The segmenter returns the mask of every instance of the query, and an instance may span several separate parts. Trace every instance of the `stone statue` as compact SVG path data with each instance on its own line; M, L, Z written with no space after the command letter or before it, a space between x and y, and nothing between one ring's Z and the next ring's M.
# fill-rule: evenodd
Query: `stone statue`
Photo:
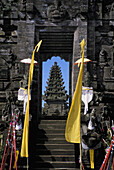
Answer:
M87 147L93 147L93 148L100 142L101 138L100 139L101 135L98 133L97 128L97 122L96 113L96 109L93 108L91 112L89 117L89 121L86 126L87 130L85 134L85 132L83 132L82 140L85 145L87 145Z
M85 75L84 82L84 86L89 87L91 87L91 83L92 84L89 72L87 71Z
M9 118L8 114L9 106L5 105L5 106L2 110L2 121L9 122Z
M102 64L106 64L107 62L107 55L108 55L106 51L103 49L100 51L99 58L99 63Z
M19 72L19 63L17 61L15 64L15 76L18 76Z
M18 83L20 83L20 87L22 87L26 89L27 89L28 85L28 79L26 75L23 75L23 79Z
M110 14L110 19L113 19L114 15L114 1L111 6L109 16Z
M7 91L6 94L6 103L3 109L2 110L2 121L9 122L10 122L12 113L12 105L15 105L17 109L17 107L18 103L17 98L13 92L11 91Z
M109 113L108 106L101 103L99 105L91 110L90 114L87 114L83 116L86 117L85 120L83 118L82 127L82 155L83 163L85 166L86 168L88 162L89 165L90 163L90 161L88 156L90 148L94 150L94 154L95 160L94 158L95 165L95 169L99 169L102 163L104 158L103 155L105 155L105 147L107 146L105 146L103 141L107 141L108 132L109 126L109 121L108 117ZM101 155L100 156L98 159L97 155ZM104 154L100 154L101 152L104 153ZM108 111L108 115L107 113Z
M47 16L49 21L55 22L59 22L63 20L64 17L68 17L68 14L61 0L54 0L54 4L49 6L47 12Z
M108 55L106 51L103 49L102 49L99 54L99 87L102 92L105 88L103 81L104 75L104 67L108 64L107 55Z
M89 130L93 130L95 127L95 111L97 111L93 108L90 114L90 119L88 124L88 128Z

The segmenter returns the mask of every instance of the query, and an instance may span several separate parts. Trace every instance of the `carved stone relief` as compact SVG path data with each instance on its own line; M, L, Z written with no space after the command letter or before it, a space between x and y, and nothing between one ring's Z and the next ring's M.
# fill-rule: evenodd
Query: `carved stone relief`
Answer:
M108 90L112 90L113 88L113 77L114 79L113 74L114 70L113 55L113 46L102 45L102 48L99 55L99 77L100 89L102 86L103 90L104 88Z
M49 6L47 10L47 16L49 21L55 22L59 22L66 18L67 20L69 17L69 16L66 10L62 1L58 0L54 0L54 4Z
M114 3L112 3L110 10L109 17L110 15L110 19L114 19Z
M15 55L11 49L6 49L8 50L2 49L0 51L1 58L0 61L1 59L0 66L0 80L2 80L2 82L0 82L0 89L3 90L14 88L18 88L19 87L19 83L17 84L16 82L20 80L23 77L19 74L20 70L20 67L18 59L17 61L17 56Z
M10 20L8 20L8 21L4 19L4 20L3 24L0 24L0 43L12 43L16 44L17 42L17 26L12 24L12 26Z
M17 105L17 98L13 92L11 91L6 91L6 104L2 110L2 121L9 122L11 121L11 117L12 113L11 109L12 105L15 105L13 104Z
M81 0L73 0L69 1L61 0L57 0L51 1L49 0L45 2L43 1L45 0L41 1L34 2L33 8L36 10L36 16L34 16L34 19L36 23L47 23L49 24L50 22L57 23L62 21L66 22L67 20L69 21L73 20L74 21L76 19L77 15L81 15L81 16L83 19L82 15L88 11L88 0L85 1ZM47 21L48 19L48 23Z
M105 2L104 0L103 7L103 18L108 19L114 19L114 4L112 0L108 1Z
M0 18L6 18L21 19L25 19L26 13L25 14L26 8L26 0L19 0L15 2L15 0L9 1L11 0L5 0L7 1L2 0L0 4L1 12Z
M97 3L96 6L96 10L95 11L96 15L96 19L102 19L102 3Z

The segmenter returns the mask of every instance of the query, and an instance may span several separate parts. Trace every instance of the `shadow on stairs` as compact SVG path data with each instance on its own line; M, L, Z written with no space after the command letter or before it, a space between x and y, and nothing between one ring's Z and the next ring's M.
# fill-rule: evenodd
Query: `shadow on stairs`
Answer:
M33 124L30 130L29 149L29 154L30 152L29 159L29 169L32 170L79 170L79 168L77 168L76 169L74 144L68 143L65 139L65 131L66 119L64 118L58 119L42 118L40 122L36 128Z

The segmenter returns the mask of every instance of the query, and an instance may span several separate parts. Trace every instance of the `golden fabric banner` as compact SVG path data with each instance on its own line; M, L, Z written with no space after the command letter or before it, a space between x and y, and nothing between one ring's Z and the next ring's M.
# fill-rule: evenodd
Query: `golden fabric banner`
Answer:
M42 42L42 39L35 47L34 51L33 51L31 63L29 71L29 75L28 88L28 95L27 106L26 111L24 124L23 135L22 139L21 152L21 157L28 157L28 140L29 126L29 101L30 91L30 87L32 80L33 75L34 63L34 58L35 52L37 49L37 53L39 49Z
M90 157L91 169L94 169L94 150L92 149L89 150L90 154Z
M13 170L14 169L16 168L16 163L18 160L19 154L19 150L17 150L16 153L16 162L14 162Z
M81 143L81 139L80 124L81 108L81 100L82 86L82 82L83 70L84 54L85 39L83 39L81 43L82 60L82 62L80 68L79 74L76 87L73 98L72 102L68 116L67 120L65 133L65 137L68 142L75 143Z

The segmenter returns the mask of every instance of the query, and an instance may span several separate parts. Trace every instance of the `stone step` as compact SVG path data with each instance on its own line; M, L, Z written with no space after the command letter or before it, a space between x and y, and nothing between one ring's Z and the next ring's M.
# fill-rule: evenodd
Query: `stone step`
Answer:
M65 135L65 129L56 129L52 128L54 129L49 129L43 128L46 134L61 133L64 133ZM41 130L42 129L38 129L38 134Z
M48 168L36 167L32 167L28 169L32 170L81 170L78 168ZM23 169L27 170L27 166L18 166L17 169L20 170L25 170ZM32 168L33 169L31 169L31 168Z
M57 137L50 139L46 140L46 138L42 139L40 138L36 140L37 142L37 144L44 144L44 140L46 145L47 144L49 144L47 143L52 144L68 144L68 142L64 139L66 138L58 138Z
M33 152L34 152L31 157L30 169L33 170L56 170L68 170L76 170L75 167L75 157L74 144L67 142L65 138L65 132L66 120L57 120L49 120L47 117L47 120L44 119L40 121L37 132L34 132L33 136L34 142Z
M64 129L65 129L66 125L67 124L63 124L57 123L59 124L40 124L38 128L41 129L61 129L59 128Z
M58 124L63 125L61 124L66 124L66 120L42 120L40 121L40 125L43 124L45 125L50 124L54 124L52 125Z
M75 168L75 161L66 161L68 162L64 161L59 161L55 162L51 161L42 162L44 161L41 162L37 161L39 162L35 162L35 164L31 167L34 168L34 167L37 168L35 167L41 168L39 167L46 168Z
M36 168L32 168L32 170L81 170L78 168L40 168L34 167Z
M73 149L74 151L74 145L72 144L67 143L69 144L48 144L50 143L42 145L40 144L36 144L36 149L45 149L46 148L50 150L58 148L56 149Z
M36 139L40 139L38 138L42 139L41 138L45 139L49 140L47 139L60 138L64 138L65 140L65 133L63 132L62 134L61 132L57 133L49 133L45 134L47 133L43 134L39 132L36 136Z
M37 161L35 160L40 161L40 160L47 161L75 161L75 156L73 155L41 155L38 157L34 157L34 161Z
M74 153L74 149L67 148L69 149L65 150L67 149L53 149L49 150L45 148L46 149L36 149L36 153L37 157L39 155L72 155L76 154Z

